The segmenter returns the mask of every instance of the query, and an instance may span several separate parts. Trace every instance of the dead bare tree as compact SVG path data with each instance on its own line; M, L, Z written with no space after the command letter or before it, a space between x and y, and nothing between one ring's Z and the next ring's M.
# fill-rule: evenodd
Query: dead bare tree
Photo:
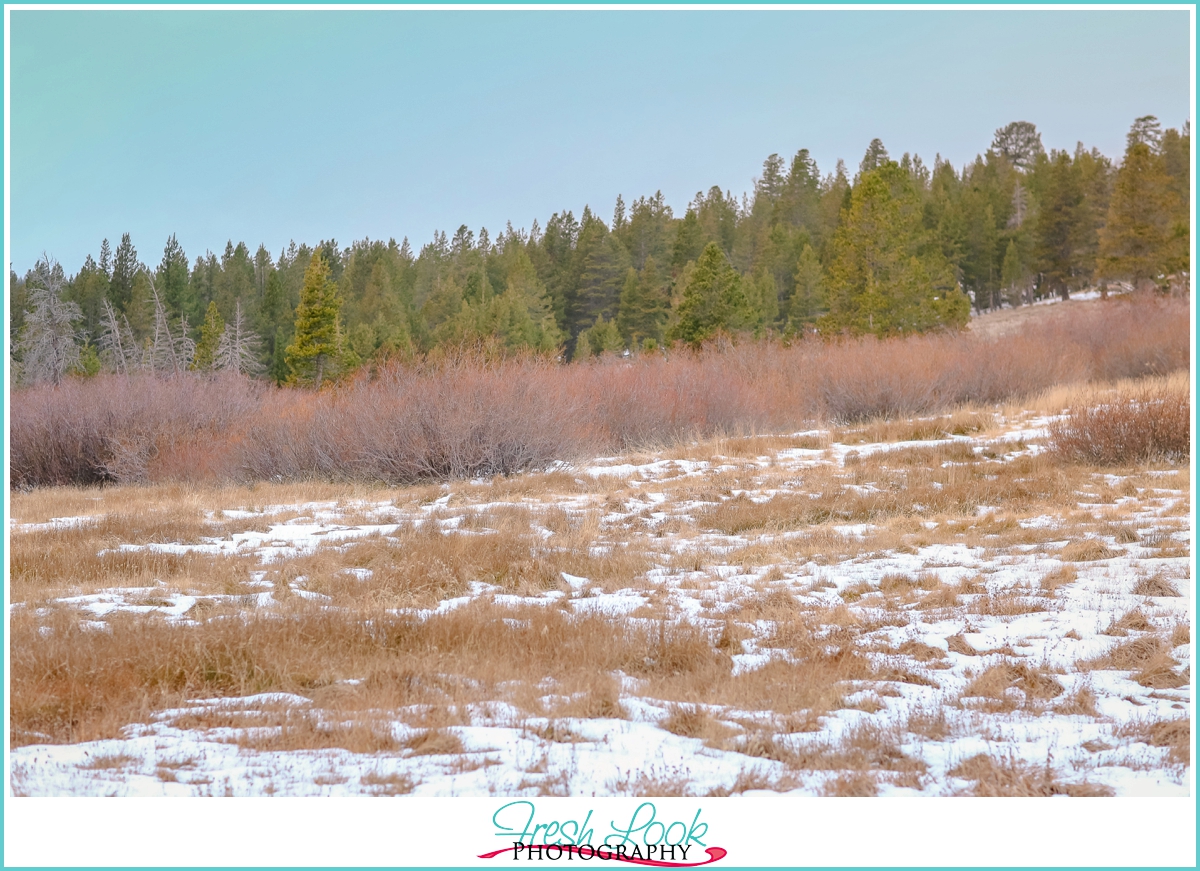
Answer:
M151 339L144 356L144 367L156 374L177 375L188 371L195 353L195 342L188 335L188 326L186 317L181 317L177 331L172 329L166 309L157 291L150 273L146 270L150 285L154 308L154 324Z
M83 317L80 307L74 302L62 300L60 296L65 281L61 265L44 255L37 263L28 280L30 309L25 318L25 324L17 344L20 357L23 384L30 384L48 381L57 384L67 372L79 362L82 333L75 324Z
M107 367L118 374L127 375L137 371L141 364L141 356L127 318L123 315L119 318L107 298L103 303L104 311L101 334L99 342L101 360Z
M226 324L213 358L215 368L226 371L234 371L249 375L258 375L263 369L257 358L257 351L262 339L247 327L239 299L236 305L234 319Z

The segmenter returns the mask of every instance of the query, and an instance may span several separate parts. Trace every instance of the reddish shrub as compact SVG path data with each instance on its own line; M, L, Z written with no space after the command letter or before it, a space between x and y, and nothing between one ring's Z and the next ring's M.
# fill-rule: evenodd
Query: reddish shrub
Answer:
M1070 410L1064 417L1050 423L1051 449L1068 459L1105 465L1118 465L1160 459L1180 460L1189 457L1191 412L1189 395L1186 391L1151 388L1120 396L1105 398Z
M942 411L966 401L990 402L1026 395L1064 381L1161 374L1188 367L1189 313L1186 301L1147 299L1068 309L1034 323L1025 332L987 340L967 333L874 340L720 343L699 352L673 351L564 366L536 358L502 359L483 353L443 353L414 365L388 364L321 392L269 387L240 377L159 379L109 376L18 390L11 397L11 486L173 479L322 477L410 483L421 480L506 474L623 448L714 434L798 428L820 419L845 421Z

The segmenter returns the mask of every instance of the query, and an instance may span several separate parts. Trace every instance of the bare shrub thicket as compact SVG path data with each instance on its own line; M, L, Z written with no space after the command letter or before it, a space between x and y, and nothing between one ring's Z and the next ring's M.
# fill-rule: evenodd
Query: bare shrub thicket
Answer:
M236 446L239 426L262 409L263 388L247 379L230 376L207 379L186 376L158 379L147 376L101 376L89 381L68 380L56 386L42 385L14 393L11 399L10 438L11 486L18 487L111 481L132 482L166 478L197 479L231 477L237 470Z
M989 402L1019 397L1068 381L1166 374L1189 366L1188 306L1180 301L1150 299L1095 306L1045 319L1022 334L989 339L966 334L821 342L717 344L699 353L672 352L564 366L542 359L491 360L471 353L444 356L412 366L388 365L321 392L268 388L241 378L106 376L16 391L11 398L12 486L151 480L330 478L410 483L422 480L506 474L613 451L695 437L795 428L819 420L854 422L882 416L936 413L965 402Z
M1191 400L1186 388L1149 387L1117 395L1101 397L1071 408L1066 416L1050 424L1052 449L1066 459L1088 463L1117 465L1164 459L1171 460L1187 459L1190 449Z

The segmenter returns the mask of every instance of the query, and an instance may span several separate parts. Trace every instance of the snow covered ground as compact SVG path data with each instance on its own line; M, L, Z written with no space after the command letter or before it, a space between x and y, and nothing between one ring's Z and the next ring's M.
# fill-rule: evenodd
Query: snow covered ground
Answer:
M669 672L618 670L619 704L607 717L561 714L571 693L540 674L526 677L538 700L521 703L506 684L454 706L455 720L430 728L427 705L349 709L321 705L317 693L265 692L238 697L192 698L124 727L120 737L77 743L25 743L11 752L12 787L18 795L718 795L755 793L916 795L999 794L1188 795L1191 694L1191 502L1186 468L1073 472L1071 501L1057 505L1021 487L1060 470L1042 464L1047 418L1030 414L997 419L980 433L859 443L853 433L816 431L762 441L731 439L649 455L602 458L545 476L547 483L489 501L487 481L451 484L420 505L401 492L363 498L272 505L212 504L210 518L223 532L194 540L110 542L105 551L253 558L238 587L221 592L162 579L150 586L81 587L47 599L14 602L10 613L76 610L88 632L122 632L123 619L163 620L182 632L231 615L286 619L300 609L348 610L346 584L372 585L386 566L358 558L355 546L392 540L433 523L448 537L497 535L503 510L528 512L532 557L577 533L553 524L549 513L594 525L585 545L594 560L621 550L647 554L646 570L622 583L562 571L556 588L532 589L481 576L439 602L384 603L386 614L431 622L481 603L511 612L510 632L526 632L531 608L555 609L574 621L597 615L617 626L683 624L700 627L723 653L729 685L777 662L797 669L853 651L871 670L837 683L837 699L821 707L790 709L786 700L672 692ZM301 722L316 733L352 728L355 715L388 732L385 749L364 753L329 745L271 750L270 738ZM80 534L104 519L98 514L10 524L14 544L35 533ZM923 503L958 485L957 469L973 473L973 505ZM827 516L798 520L797 498L836 506ZM336 567L319 575L298 574L314 555L332 555ZM367 692L364 675L338 678L345 692ZM990 477L1005 482L981 502L980 488ZM805 644L782 641L788 631L804 634ZM893 510L909 489L911 510Z

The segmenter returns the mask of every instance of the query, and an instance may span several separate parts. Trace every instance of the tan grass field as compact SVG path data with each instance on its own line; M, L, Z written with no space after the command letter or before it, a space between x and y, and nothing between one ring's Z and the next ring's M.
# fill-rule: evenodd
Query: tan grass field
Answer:
M1065 412L1143 394L1145 382L1055 388L1024 403L961 407L947 414L667 445L545 472L404 488L324 482L43 488L10 496L11 779L16 794L725 795L765 790L810 795L1096 795L1187 794L1191 743L1192 508L1188 459L1169 452L1095 465L1060 447ZM1150 386L1186 406L1186 374Z

